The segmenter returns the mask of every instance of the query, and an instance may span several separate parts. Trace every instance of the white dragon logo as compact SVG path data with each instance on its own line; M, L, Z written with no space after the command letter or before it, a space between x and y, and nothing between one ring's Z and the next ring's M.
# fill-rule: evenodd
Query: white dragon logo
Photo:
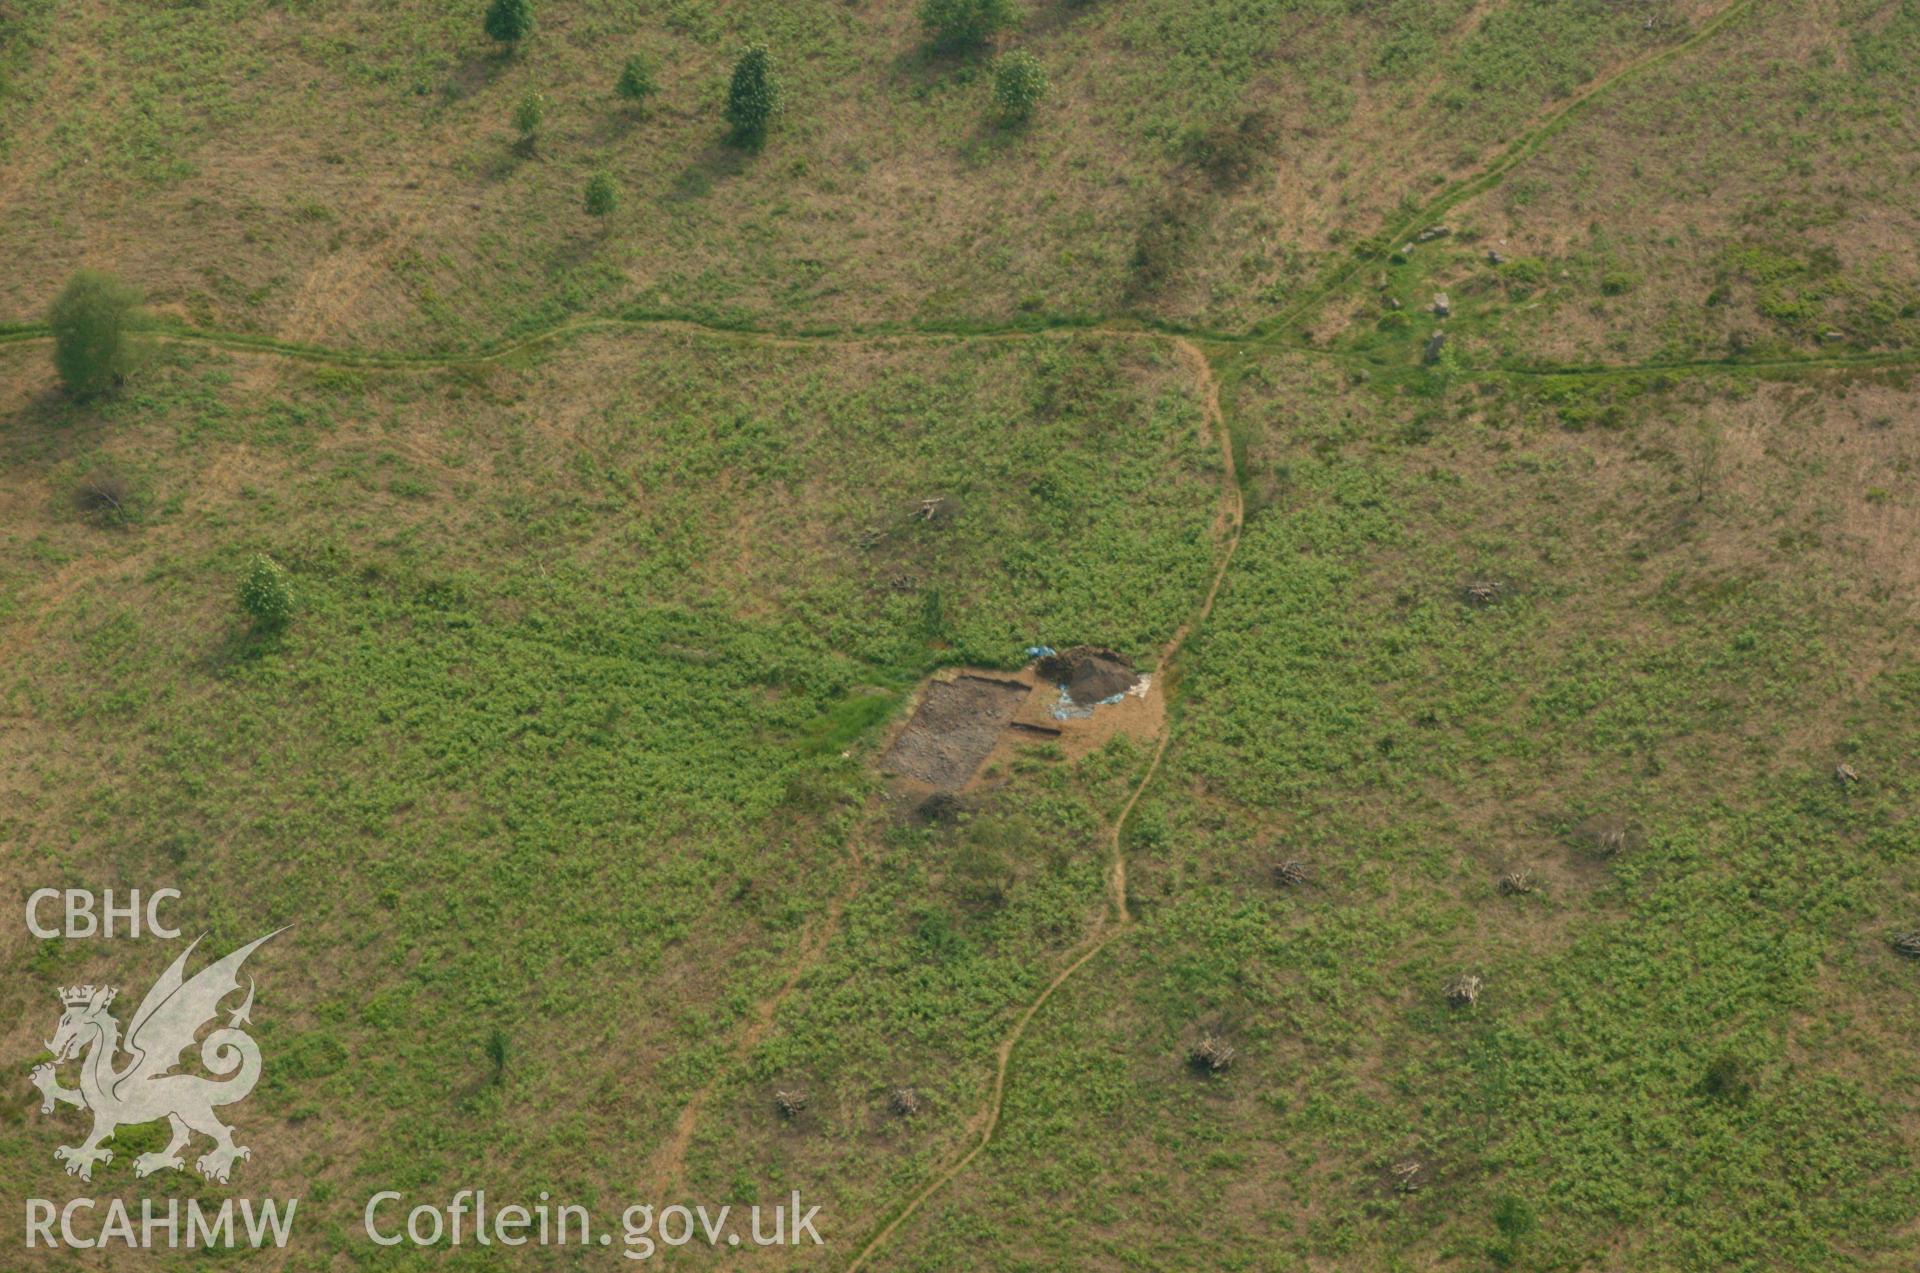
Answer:
M54 1151L69 1173L90 1181L94 1163L111 1163L114 1153L101 1145L120 1127L168 1119L173 1137L164 1151L143 1153L135 1161L135 1175L143 1177L163 1168L185 1169L181 1152L195 1132L211 1137L216 1145L195 1163L202 1176L225 1184L236 1160L250 1157L250 1149L234 1144L233 1130L214 1117L214 1108L238 1103L252 1091L262 1071L258 1044L239 1027L250 1023L254 984L249 977L245 1001L229 1012L227 1026L211 1031L201 1043L200 1060L207 1071L225 1081L173 1071L201 1026L214 1019L222 999L239 989L238 970L252 952L283 929L254 940L186 980L183 969L199 938L156 980L132 1018L122 1050L119 1024L107 1010L118 992L113 987L66 987L60 992L65 1009L53 1038L46 1045L54 1061L34 1067L30 1079L42 1095L41 1113L50 1115L61 1102L92 1111L92 1131L81 1146L61 1146ZM55 1068L82 1055L78 1089L60 1086ZM115 1056L123 1050L131 1056L123 1068L115 1069Z

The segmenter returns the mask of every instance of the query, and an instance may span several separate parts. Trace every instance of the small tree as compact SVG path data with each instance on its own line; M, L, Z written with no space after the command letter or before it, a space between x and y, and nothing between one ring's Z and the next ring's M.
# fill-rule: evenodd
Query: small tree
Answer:
M534 18L531 0L493 0L485 16L484 29L489 37L512 48L530 34L533 28Z
M996 65L993 96L996 109L1003 122L1010 124L1023 124L1029 120L1035 107L1045 96L1049 86L1044 68L1036 57L1024 51L1015 51L1001 58Z
M779 85L771 70L770 55L764 45L753 45L742 51L733 69L724 116L732 128L729 140L734 144L757 150L764 142L766 132L779 103Z
M516 105L513 116L513 125L521 135L521 146L529 152L533 149L539 129L544 120L546 103L543 95L536 91L527 93Z
M627 58L615 87L615 91L618 97L636 106L643 106L658 90L657 78L652 64L645 56L636 54Z
M601 171L595 173L588 182L585 189L584 204L587 213L599 219L612 213L618 205L618 187L610 174Z
M239 593L240 604L260 630L269 631L283 627L291 617L294 609L294 598L285 569L266 554L256 553L250 558L242 578Z
M54 338L54 362L61 379L77 398L100 394L118 384L131 369L136 357L135 336L140 317L138 292L108 275L89 269L77 272L49 310L49 322Z
M1013 23L1015 16L1010 0L922 0L919 11L921 22L933 47L943 51L958 51L976 48Z

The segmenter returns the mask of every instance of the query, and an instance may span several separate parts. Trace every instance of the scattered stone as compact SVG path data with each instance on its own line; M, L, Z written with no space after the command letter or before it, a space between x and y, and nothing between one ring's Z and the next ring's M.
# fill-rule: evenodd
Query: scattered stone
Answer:
M1892 944L1897 953L1909 958L1920 959L1920 929L1896 935L1892 940Z
M1190 1062L1195 1068L1208 1073L1219 1073L1231 1068L1237 1051L1231 1045L1213 1035L1208 1035L1195 1047L1190 1056Z
M1308 879L1307 865L1302 861L1290 859L1276 863L1272 869L1274 881L1279 887L1295 887L1305 884Z
M1854 768L1844 762L1837 765L1834 772L1835 780L1843 785L1854 784L1860 782L1860 776Z
M1438 361L1447 338L1445 331L1435 331L1428 339L1423 350L1423 361L1428 364L1434 364Z
M1843 332L1835 329L1829 329L1822 332L1820 339L1825 343L1834 343L1842 341L1845 337Z
M881 768L948 791L964 788L991 751L1031 688L1022 681L964 673L949 681L936 680L927 685L912 717L881 760Z
M1402 302L1397 297L1387 297L1384 301L1384 306L1390 311L1397 311L1403 308Z
M1443 990L1448 1002L1457 1007L1472 1007L1476 1005L1483 986L1482 978L1474 974L1461 974L1449 980Z
M1443 292L1435 294L1431 308L1436 317L1445 318L1451 315L1450 300L1447 294Z
M916 1089L909 1087L895 1089L889 1096L889 1108L893 1114L902 1117L912 1117L918 1114L923 1106L922 1098Z
M1449 226L1442 224L1437 224L1424 229L1415 236L1415 243L1422 243L1449 236L1453 232Z
M1536 891L1537 887L1533 871L1527 867L1507 872L1499 877L1497 886L1500 893L1509 896L1530 894Z
M1417 1161L1409 1159L1396 1164L1389 1169L1395 1193L1410 1194L1417 1192L1422 1187L1424 1180L1423 1165Z
M1503 264L1507 259L1503 254L1496 250L1489 250L1487 254L1487 259L1489 264L1497 266Z
M798 1116L807 1107L808 1099L804 1092L783 1090L776 1090L773 1097L776 1110L783 1119L791 1120Z

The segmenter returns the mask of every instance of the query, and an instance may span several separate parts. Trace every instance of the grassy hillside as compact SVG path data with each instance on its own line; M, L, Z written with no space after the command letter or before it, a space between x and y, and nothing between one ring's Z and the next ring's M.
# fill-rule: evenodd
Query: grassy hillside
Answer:
M1430 217L1452 234L1412 246L1360 273L1354 288L1334 301L1322 333L1357 348L1395 346L1444 325L1460 358L1486 366L1853 356L1911 348L1920 337L1920 269L1912 193L1920 111L1910 71L1920 53L1920 16L1910 4L1868 3L1844 6L1766 5L1636 77L1630 90L1607 94L1538 142L1496 185ZM1452 313L1444 323L1428 313L1435 293L1446 293Z
M1685 37L1713 8L1685 2L1543 5L1263 3L1031 3L995 46L1034 52L1053 88L1026 129L996 126L989 101L992 51L934 53L908 5L543 4L535 34L509 57L484 36L475 4L119 4L64 9L33 0L14 24L11 89L0 101L4 205L28 266L0 284L0 307L35 312L76 264L108 264L145 286L160 305L193 322L314 341L460 346L577 314L631 307L735 322L961 324L1106 315L1124 307L1223 329L1255 321L1391 215L1479 166L1585 85ZM725 146L721 106L733 53L750 38L770 45L786 104L765 152L753 158ZM637 110L612 96L622 61L637 52L658 65L659 97ZM582 212L583 185L600 168L617 178L626 198L604 225ZM527 92L545 94L548 116L532 146L520 145L511 117Z
M846 891L876 875L847 921L867 959L927 968L958 904L907 873L939 869L867 776L868 745L924 669L946 662L1017 663L1035 639L1094 639L1149 656L1191 604L1209 562L1218 462L1184 363L1158 347L1098 338L937 347L783 348L632 334L509 365L441 373L348 373L196 351L171 355L105 411L75 410L53 391L37 356L8 351L5 562L8 878L20 895L48 880L179 887L223 947L291 922L262 981L261 1046L275 1060L246 1125L264 1148L248 1187L306 1196L322 1231L355 1229L369 1180L455 1190L480 1163L509 1164L516 1184L620 1202L694 1089L733 1066L734 1034ZM941 1023L921 1031L932 1128L962 1121L978 1083L966 1066L1100 897L1098 819L1081 788L1130 765L1124 749L1089 778L1045 760L1020 786L1049 792L976 870L1032 882L973 933L977 962L880 998L877 1011ZM8 991L8 1047L27 1056L59 1015L51 986L158 974L125 966L125 947L9 941L31 972ZM300 612L283 636L250 633L233 602L241 559L268 550L290 567ZM39 1113L10 1102L0 1150L21 1193L53 1169ZM126 517L81 512L74 502L102 472L127 484ZM97 1191L129 1190L135 1138L94 1180ZM779 1189L776 1167L754 1159L727 1192ZM912 515L928 494L949 501L932 522ZM845 1186L863 1202L887 1184L875 1176Z
M1870 484L1913 440L1893 441L1880 412L1913 419L1910 392L1871 385L1695 383L1644 393L1614 430L1571 433L1522 394L1410 409L1298 359L1237 363L1229 414L1274 425L1252 471L1274 484L1190 658L1173 752L1128 833L1140 932L1111 948L1025 1043L1000 1136L974 1173L914 1230L899 1268L1122 1267L1902 1268L1910 1256L1917 1072L1905 1044L1917 1020L1912 974L1887 946L1915 886L1913 721L1920 681L1912 637L1912 497L1849 511L1806 496ZM1187 1054L1208 1033L1238 1046L1226 1074L1196 1076ZM1460 972L1485 979L1476 1007L1449 1007L1442 990ZM1283 858L1305 863L1307 883L1280 888L1271 870ZM1534 892L1504 895L1499 877L1529 871ZM1399 1193L1393 1167L1417 1162L1417 1192ZM1476 581L1501 585L1490 605L1466 597ZM1832 777L1842 761L1863 775L1852 787Z

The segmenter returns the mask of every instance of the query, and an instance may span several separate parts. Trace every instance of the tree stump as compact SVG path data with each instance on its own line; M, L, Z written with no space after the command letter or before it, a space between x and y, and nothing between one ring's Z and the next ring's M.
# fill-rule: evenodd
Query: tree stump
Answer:
M1472 606L1481 607L1490 605L1498 600L1504 585L1498 581L1488 580L1476 580L1468 583L1463 590L1464 599Z
M1305 884L1308 878L1306 864L1300 860L1288 859L1275 864L1271 870L1275 884L1281 887L1290 888Z
M1533 893L1537 887L1532 869L1523 868L1507 872L1499 877L1497 886L1500 893L1507 896L1521 895Z

